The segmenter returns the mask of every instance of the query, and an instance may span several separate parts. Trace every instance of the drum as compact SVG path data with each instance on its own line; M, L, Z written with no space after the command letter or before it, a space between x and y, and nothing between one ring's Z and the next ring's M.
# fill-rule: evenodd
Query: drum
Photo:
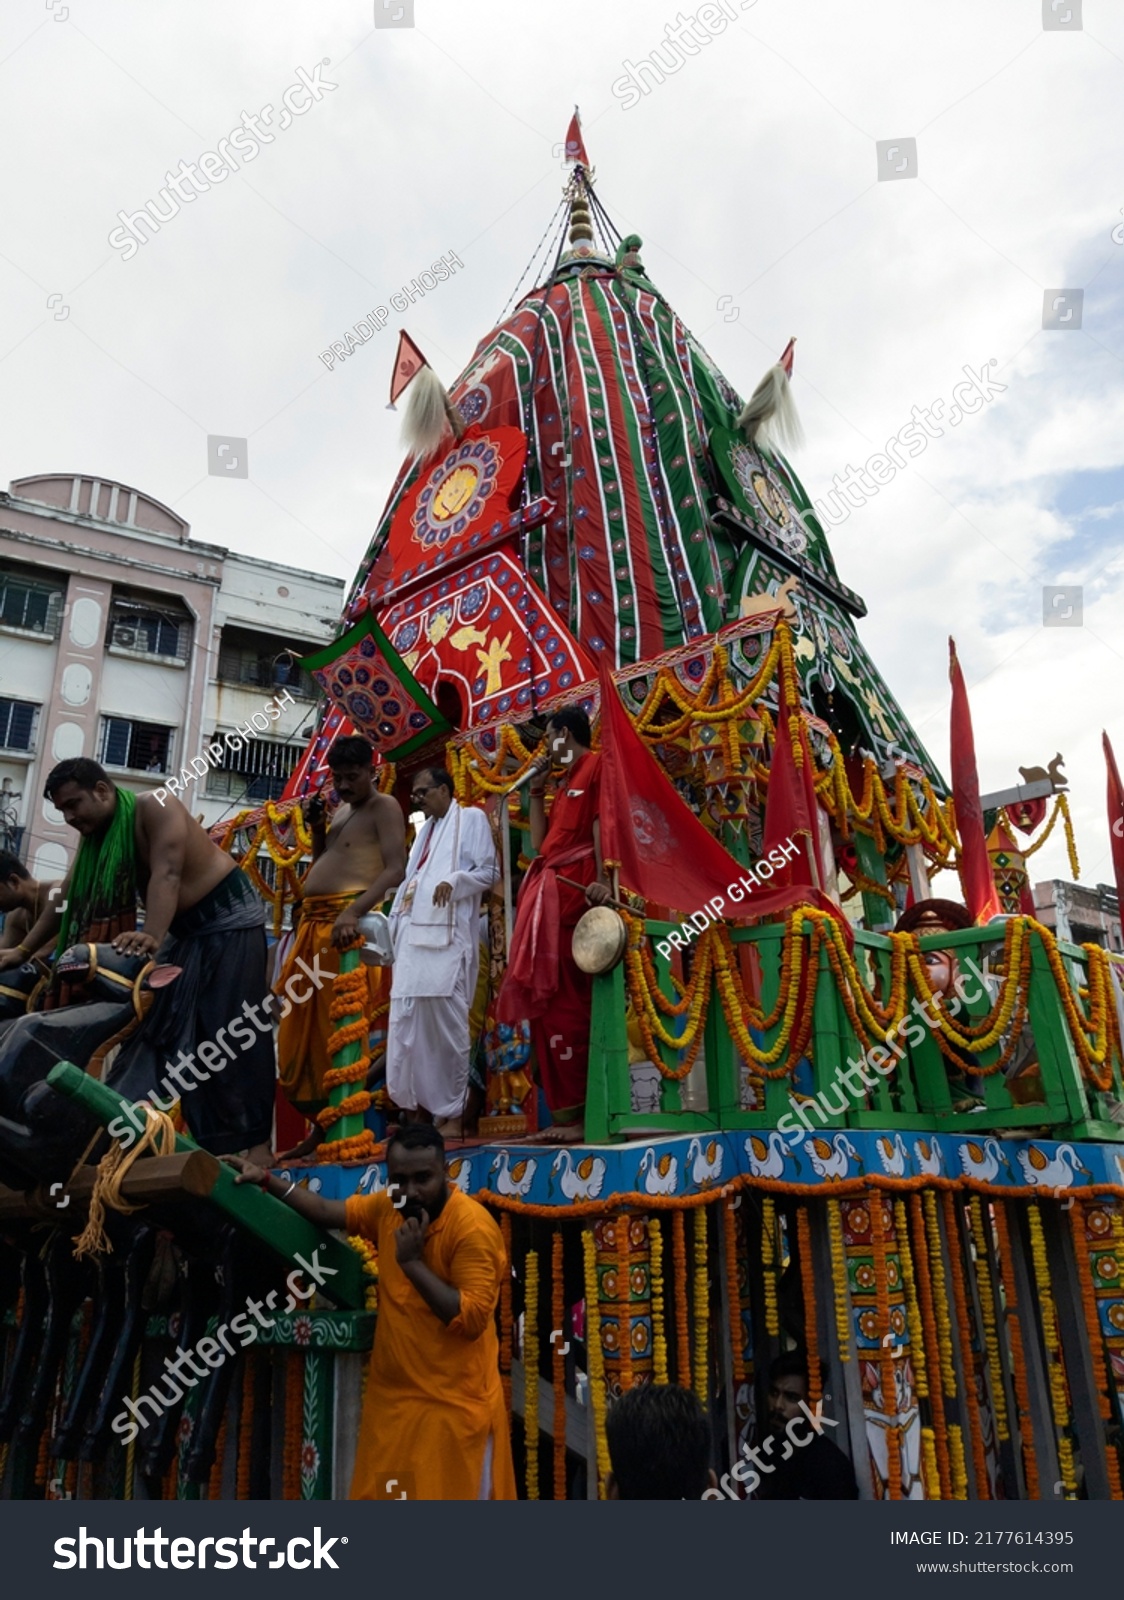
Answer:
M572 954L575 963L581 971L591 975L599 975L611 971L623 958L627 944L628 932L626 923L617 912L606 906L591 907L580 918L574 929L572 939Z

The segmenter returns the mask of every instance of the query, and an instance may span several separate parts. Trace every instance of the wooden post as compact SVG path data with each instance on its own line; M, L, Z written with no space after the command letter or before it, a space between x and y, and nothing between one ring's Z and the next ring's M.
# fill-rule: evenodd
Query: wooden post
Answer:
M341 1306L362 1310L365 1304L366 1280L358 1253L255 1186L236 1184L234 1169L216 1161L211 1187L206 1192L206 1198L289 1262L300 1252L310 1261L319 1249L319 1263L326 1276L321 1292ZM117 1118L131 1131L144 1122L143 1111L107 1085L97 1081L71 1063L57 1063L45 1080L51 1088L75 1101L107 1127ZM176 1152L189 1153L199 1149L192 1140L176 1135Z
M931 886L923 848L919 843L905 846L905 852L911 887L916 902L931 897Z
M505 933L505 956L510 959L512 937L514 922L512 887L512 866L509 805L508 795L504 794L500 800L501 859L502 863Z

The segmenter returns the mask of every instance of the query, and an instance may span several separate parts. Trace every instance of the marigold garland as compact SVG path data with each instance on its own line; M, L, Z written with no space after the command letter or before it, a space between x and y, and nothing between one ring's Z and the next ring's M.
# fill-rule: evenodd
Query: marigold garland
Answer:
M947 1431L950 1464L953 1486L953 1499L968 1500L968 1482L965 1450L961 1423L949 1423Z
M997 1440L1002 1443L1010 1439L1003 1369L1001 1358L988 1246L982 1204L979 1196L973 1195L969 1201L969 1217L974 1250L979 1299Z
M591 1405L594 1427L598 1480L598 1498L603 1498L605 1481L610 1467L605 1429L606 1407L606 1380L602 1339L596 1242L592 1229L585 1229L582 1233L585 1299L586 1346Z
M731 1363L735 1394L745 1379L745 1362L744 1357L745 1331L741 1311L741 1300L739 1288L739 1223L740 1197L727 1197L722 1216L722 1235L724 1248L731 1347Z
M215 1455L208 1481L207 1492L207 1500L218 1500L222 1498L222 1481L228 1429L228 1415L224 1409L215 1446Z
M539 1346L538 1323L539 1283L539 1259L536 1251L528 1250L524 1266L525 1299L523 1345L524 1393L523 1422L524 1428L526 1499L539 1500Z
M1049 839L1060 815L1063 820L1067 850L1072 877L1076 880L1080 875L1080 868L1067 796L1064 792L1056 795L1053 809L1045 828L1032 843L1020 846L1020 852L1027 860L1041 849ZM1003 808L1006 819L1010 825L1010 808Z
M323 1163L341 1164L374 1160L381 1147L372 1131L365 1128L358 1134L322 1143L312 1156L303 1158L306 1164Z
M377 1251L372 1241L364 1237L352 1235L347 1235L347 1242L361 1257L363 1274L370 1280L365 1288L365 1309L369 1311L378 1311L378 1262Z
M1059 1470L1067 1499L1076 1498L1078 1488L1073 1447L1067 1431L1070 1418L1070 1408L1063 1353L1058 1332L1053 1290L1039 1208L1036 1202L1031 1202L1027 1208L1032 1260L1038 1296L1040 1317L1047 1363L1047 1373L1057 1445Z
M660 1386L669 1384L667 1339L666 1333L663 1264L664 1240L659 1216L651 1215L647 1220L649 1243L649 1261L653 1347L653 1381Z
M695 1254L694 1296L695 1336L694 1389L703 1407L709 1408L709 1288L707 1211L705 1207L697 1207L694 1212Z
M687 1296L686 1287L688 1283L685 1231L685 1211L680 1207L672 1212L673 1263L674 1281L678 1289L675 1295L676 1347L676 1383L682 1387L690 1387L691 1365Z
M289 1350L282 1353L284 1365L284 1385L282 1499L298 1501L301 1497L301 1463L303 1443L303 1412L304 1358L297 1350Z
M1027 1499L1039 1499L1039 1482L1028 1381L1006 1207L1002 1201L995 1204L993 1212L998 1242L998 1258L1005 1310L1006 1326L1010 1347L1012 1377L1016 1404L1016 1419L1023 1463Z
M324 1074L324 1088L329 1092L345 1084L364 1084L370 1065L368 1043L372 1021L366 1014L369 996L366 972L362 966L338 974L333 978L329 1016L334 1025L325 1045L334 1064ZM372 1104L372 1097L365 1087L355 1089L338 1103L328 1105L317 1114L316 1121L328 1136L318 1148L316 1156L320 1163L335 1163L362 1158L374 1150L376 1142L372 1131L365 1128L342 1139L331 1138L331 1130L346 1117L362 1117ZM344 1050L360 1043L360 1053L355 1063L336 1065L335 1060ZM362 942L358 934L350 949Z
M773 1338L779 1337L780 1330L777 1299L776 1266L776 1207L772 1195L766 1194L762 1201L762 1221L761 1256L765 1309L765 1328L768 1335Z
M932 1403L928 1378L928 1364L923 1317L919 1295L908 1216L904 1200L897 1196L894 1200L895 1232L905 1297L907 1323L910 1340L909 1346L914 1386L923 1420L926 1409L932 1419L937 1409ZM940 1461L937 1449L937 1431L935 1422L921 1422L921 1463L925 1497L930 1500L941 1500L943 1487Z
M723 925L712 925L698 938L689 982L677 1001L670 1001L660 989L642 919L627 914L626 978L629 995L647 1053L667 1080L682 1081L692 1068L702 1042L712 976L716 986L727 1027L743 1058L762 1077L778 1079L790 1076L800 1058L807 1053L813 1025L812 1007L806 1001L805 989L814 975L822 933L816 923L807 947L799 929L806 908L797 908L786 918L786 934L781 946L782 966L778 999L767 1015L745 990L729 930ZM770 1048L763 1050L752 1036L750 1028L766 1034L780 1021L780 1030ZM668 1068L663 1061L659 1045L685 1055L678 1068ZM680 1031L671 1031L661 1020L661 1015L685 1018Z
M812 1409L816 1408L822 1396L822 1385L818 1330L818 1314L814 1262L812 1253L811 1230L806 1205L798 1205L796 1212L798 1251L803 1293L805 1344L808 1374L807 1397Z
M553 1496L555 1500L567 1499L566 1464L566 1402L564 1346L568 1345L564 1293L563 1250L563 1235L560 1227L555 1229L552 1239L552 1320L551 1343L553 1405Z
M335 1105L324 1108L318 1115L317 1120L320 1126L327 1131L339 1121L347 1116L364 1114L371 1104L371 1095L365 1091L360 1091L346 1097Z
M630 1303L631 1293L631 1256L628 1215L622 1212L617 1215L614 1225L617 1260L617 1288L619 1385L622 1393L633 1386L632 1349L632 1324Z
M952 1353L952 1328L948 1310L949 1299L935 1193L928 1188L921 1197L924 1210L925 1238L929 1272L923 1272L923 1281L931 1280L932 1290L931 1301L937 1336L936 1344L943 1397L956 1401L958 1389ZM968 1496L967 1470L960 1424L947 1423L947 1433L951 1498L967 1500ZM937 1434L938 1458L940 1463L940 1421L935 1414L935 1430Z
M983 1433L981 1411L977 1388L976 1360L964 1285L966 1265L953 1196L947 1192L942 1192L940 1199L950 1254L954 1251L951 1275L952 1301L957 1323L964 1375L964 1397L968 1420L977 1496L981 1501L992 1498Z
M1099 1411L1106 1430L1114 1423L1114 1410L1111 1397L1112 1377L1105 1350L1104 1339L1099 1317L1089 1255L1089 1245L1086 1225L1087 1207L1082 1201L1070 1210L1070 1222L1081 1287L1083 1309L1089 1346L1096 1374ZM1123 1499L1118 1451L1112 1442L1106 1438L1104 1454L1111 1495L1114 1500Z
M846 1362L851 1360L852 1335L849 1289L840 1204L838 1200L828 1199L826 1205L832 1274L836 1335L840 1361Z

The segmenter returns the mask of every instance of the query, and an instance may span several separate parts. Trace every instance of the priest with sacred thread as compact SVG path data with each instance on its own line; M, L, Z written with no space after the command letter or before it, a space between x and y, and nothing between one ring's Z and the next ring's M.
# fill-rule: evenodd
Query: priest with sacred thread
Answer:
M453 779L443 768L428 768L418 773L412 785L411 805L424 811L426 821L419 829L390 913L394 958L387 1045L387 1089L390 1099L411 1121L432 1117L444 1137L462 1137L471 1050L469 1018L479 971L481 897L490 893L499 876L497 851L483 810L462 806L455 800Z

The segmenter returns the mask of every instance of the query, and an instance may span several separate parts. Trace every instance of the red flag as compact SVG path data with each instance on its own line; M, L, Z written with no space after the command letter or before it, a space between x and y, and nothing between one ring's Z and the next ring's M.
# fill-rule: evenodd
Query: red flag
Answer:
M796 339L794 335L789 341L778 363L783 369L788 377L792 378L794 359L794 350Z
M578 163L587 169L590 165L582 137L579 112L576 108L568 128L565 144L565 160L569 163Z
M1124 908L1124 789L1108 734L1104 732L1102 736L1108 777L1107 798L1111 850L1119 905Z
M712 836L682 800L631 723L604 661L601 665L601 781L600 834L603 861L619 868L622 885L652 902L688 914L708 911L720 920L774 917L795 904L810 903L837 912L838 908L816 889L799 883L781 887L757 888L744 867Z
M965 902L978 926L1003 913L991 871L984 830L970 708L954 641L950 638L950 678L952 689L950 755L953 798L960 843L958 866Z
M790 677L791 666L786 662L782 670L782 689L767 793L762 854L768 857L771 850L782 851L789 843L797 845L796 854L785 853L787 860L775 877L778 885L802 885L810 891L822 891L826 876L820 850L818 801L815 793L813 760L800 705Z
M422 367L428 365L426 359L407 333L401 330L393 370L390 394L390 408L394 408L397 400Z

